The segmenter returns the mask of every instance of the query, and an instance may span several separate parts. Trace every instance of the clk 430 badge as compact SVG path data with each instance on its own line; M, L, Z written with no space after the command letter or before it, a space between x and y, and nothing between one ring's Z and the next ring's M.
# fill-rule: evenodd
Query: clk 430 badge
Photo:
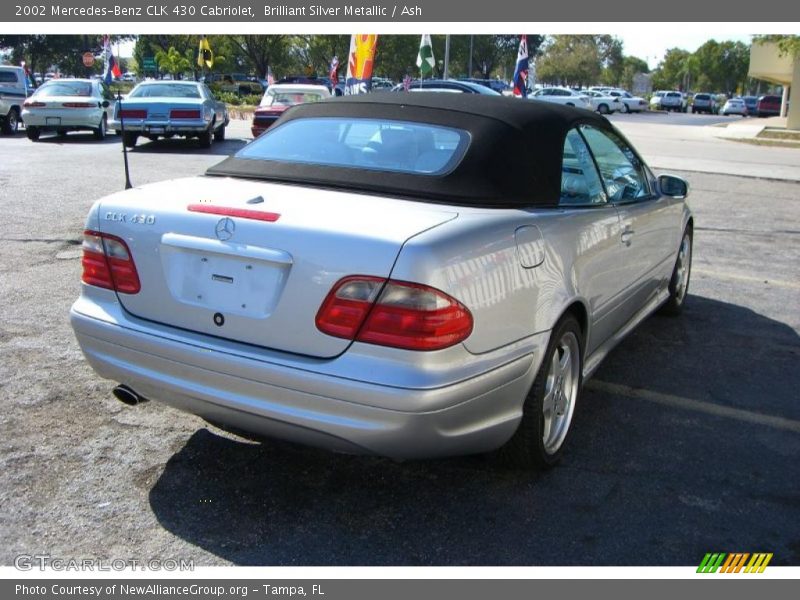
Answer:
M129 217L127 213L113 212L105 212L105 220L124 223L147 225L153 225L156 221L155 215L151 214L134 214Z

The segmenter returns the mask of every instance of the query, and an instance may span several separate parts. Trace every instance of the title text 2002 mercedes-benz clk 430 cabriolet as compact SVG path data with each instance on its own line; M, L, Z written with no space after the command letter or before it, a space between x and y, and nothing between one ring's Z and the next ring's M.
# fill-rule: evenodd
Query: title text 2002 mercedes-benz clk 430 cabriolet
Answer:
M99 375L120 383L116 396L135 402L139 397L163 401L226 428L349 452L373 453L396 458L431 457L482 452L502 447L518 464L552 466L562 453L582 385L617 341L656 309L679 313L686 297L691 261L693 218L684 200L688 185L676 176L655 177L629 143L602 117L582 110L510 98L420 93L369 95L293 107L265 134L199 177L169 181L121 192L96 201L88 216L84 237L82 291L71 312L72 324L87 360Z

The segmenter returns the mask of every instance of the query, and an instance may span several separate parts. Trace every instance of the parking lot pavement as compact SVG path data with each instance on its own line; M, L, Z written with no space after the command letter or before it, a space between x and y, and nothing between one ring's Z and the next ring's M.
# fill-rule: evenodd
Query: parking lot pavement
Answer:
M77 134L33 144L22 136L0 137L0 197L4 222L0 234L0 482L0 564L12 564L15 555L45 553L59 557L185 558L198 564L335 565L697 565L706 552L774 551L773 564L800 564L800 406L797 401L800 384L800 184L687 171L696 218L694 268L686 312L682 318L651 317L611 354L586 388L563 464L538 475L508 469L495 455L399 463L379 458L343 456L278 442L248 443L219 432L196 418L152 402L131 409L111 398L113 383L99 379L84 362L67 321L68 308L79 292L80 237L86 212L94 199L123 187L120 147L114 136L102 144ZM130 155L134 184L197 174L244 143L231 138L207 151L179 141L141 143Z

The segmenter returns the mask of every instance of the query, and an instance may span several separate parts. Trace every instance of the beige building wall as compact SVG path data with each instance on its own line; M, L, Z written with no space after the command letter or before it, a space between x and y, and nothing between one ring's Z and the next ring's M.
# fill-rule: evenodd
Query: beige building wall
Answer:
M777 45L773 43L760 44L754 42L751 46L749 76L778 84L790 89L794 87L800 90L800 60L788 55L781 56ZM800 98L795 94L794 102L790 102L787 117L787 129L800 129Z

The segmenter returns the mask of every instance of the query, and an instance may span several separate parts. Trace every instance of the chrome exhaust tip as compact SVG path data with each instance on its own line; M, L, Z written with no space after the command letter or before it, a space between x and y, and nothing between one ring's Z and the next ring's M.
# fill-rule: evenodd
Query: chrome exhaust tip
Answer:
M124 385L119 385L114 388L112 393L118 400L127 405L134 406L146 400L141 397L132 389Z

